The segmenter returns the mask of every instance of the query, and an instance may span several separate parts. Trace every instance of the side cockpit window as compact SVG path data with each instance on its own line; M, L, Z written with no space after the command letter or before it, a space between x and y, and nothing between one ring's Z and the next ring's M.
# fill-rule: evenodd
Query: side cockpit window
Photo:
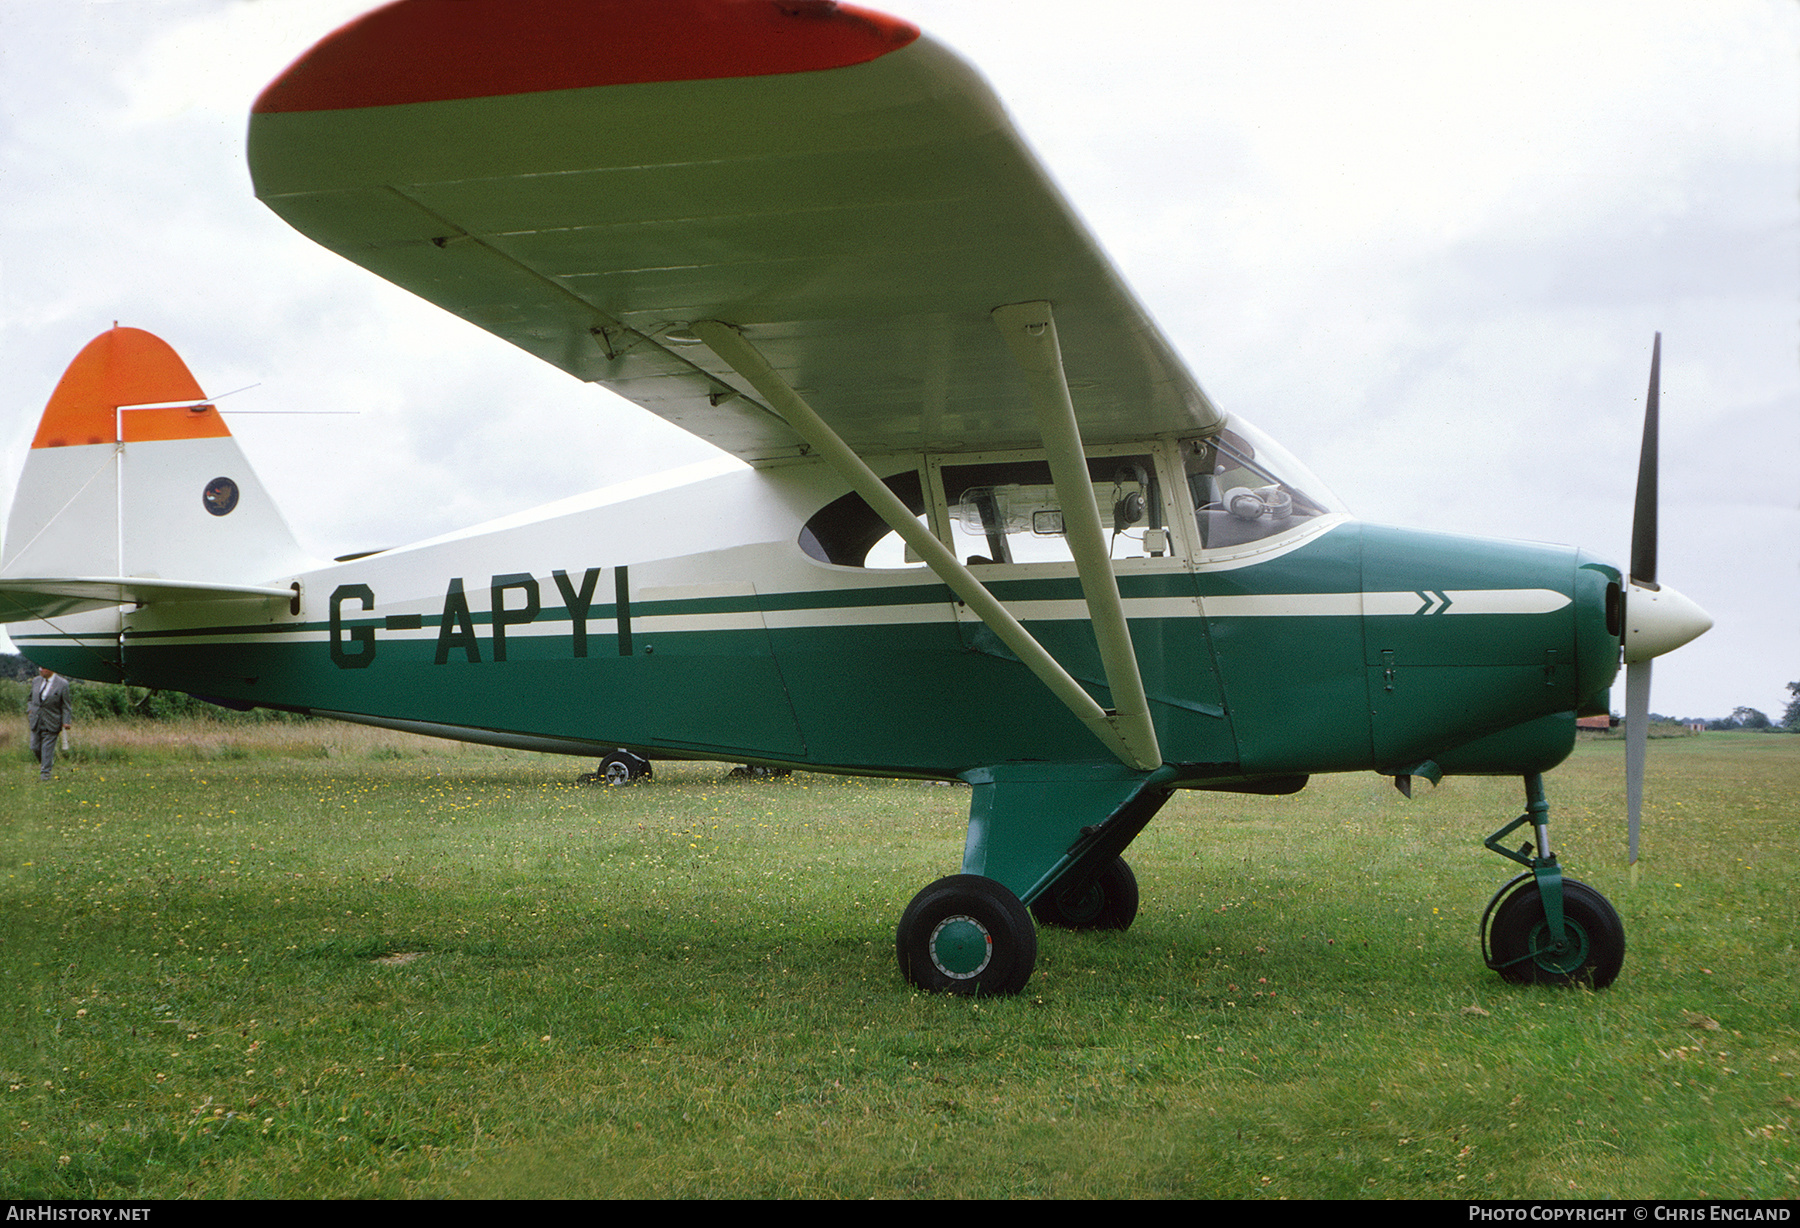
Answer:
M899 538L858 493L851 491L819 510L803 528L797 541L804 552L817 561L851 567L904 566ZM883 480L915 516L924 516L925 508L922 482L917 471L906 471Z
M970 565L1071 561L1072 556L1066 541L1062 505L1045 460L1030 460L942 466L943 488L956 551ZM1166 553L1167 539L1154 459L1148 455L1088 457L1088 474L1113 559Z
M1066 537L1062 503L1045 459L968 461L930 466L941 487L929 501L919 473L909 470L883 479L908 510L929 528L927 505L938 497L947 518L945 544L970 566L1073 561ZM1147 453L1088 457L1087 469L1111 557L1119 559L1166 556L1170 537L1156 458ZM840 566L877 569L922 565L877 513L854 491L826 504L807 521L797 540L803 552L817 561Z

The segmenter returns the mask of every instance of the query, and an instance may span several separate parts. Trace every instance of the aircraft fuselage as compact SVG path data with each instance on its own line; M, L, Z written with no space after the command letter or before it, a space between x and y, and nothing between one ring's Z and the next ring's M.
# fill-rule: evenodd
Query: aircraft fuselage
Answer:
M844 565L808 534L855 536L820 519L846 499L843 483L821 464L735 471L648 495L471 531L299 574L301 600L148 606L63 619L61 634L21 634L30 656L68 674L192 692L222 702L317 712L482 741L588 754L623 745L650 755L747 761L837 771L950 778L986 764L1107 760L1106 751L923 566ZM1161 528L1160 551L1113 561L1163 756L1189 787L1281 789L1321 771L1526 773L1548 769L1568 753L1578 709L1602 710L1619 659L1615 569L1572 548L1477 539L1364 524L1323 506L1243 542L1220 530L1210 545L1174 440L1093 450L1096 473L1112 464L1160 506L1135 522ZM1110 701L1073 562L981 560L972 570L1103 707ZM1015 476L1010 458L890 457L877 470L907 490L934 531L948 538L963 480ZM1037 489L996 482L979 491Z

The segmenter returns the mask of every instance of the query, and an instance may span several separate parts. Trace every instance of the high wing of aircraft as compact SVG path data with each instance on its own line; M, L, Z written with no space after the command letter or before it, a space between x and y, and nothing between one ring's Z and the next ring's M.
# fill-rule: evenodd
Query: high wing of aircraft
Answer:
M1357 522L1293 455L1209 399L1132 296L971 68L902 20L821 0L401 0L332 33L266 88L251 114L250 159L258 197L321 244L584 380L600 383L751 463L733 474L335 562L306 558L182 360L155 336L116 326L83 349L51 398L18 491L0 559L0 606L25 652L60 672L505 746L969 782L973 794L962 870L923 889L900 918L895 948L903 976L925 990L1016 993L1035 964L1035 923L1126 929L1140 904L1124 851L1175 789L1291 793L1317 772L1379 771L1401 786L1458 772L1520 776L1527 809L1486 843L1523 867L1489 902L1486 961L1508 980L1609 983L1622 967L1624 930L1606 899L1560 873L1542 775L1570 752L1577 714L1605 713L1622 654L1630 665L1633 858L1650 659L1704 632L1710 620L1655 576L1657 343L1630 574L1577 549L1407 531ZM1536 839L1521 852L1502 843L1524 824Z

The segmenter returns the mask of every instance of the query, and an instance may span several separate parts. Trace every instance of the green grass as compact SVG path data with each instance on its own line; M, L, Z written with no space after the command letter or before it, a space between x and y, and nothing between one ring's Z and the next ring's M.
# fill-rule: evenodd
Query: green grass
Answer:
M966 789L797 775L783 782L724 781L725 764L664 764L648 786L581 790L566 783L590 764L322 725L220 731L196 722L142 737L123 724L77 728L86 753L40 788L14 736L0 785L0 978L0 1180L11 1197L673 1196L1718 1198L1800 1194L1794 948L1800 737L1713 734L1654 747L1642 880L1632 887L1623 864L1621 746L1587 742L1548 780L1558 843L1571 872L1609 895L1626 921L1629 949L1620 981L1605 993L1507 987L1480 965L1474 927L1507 868L1478 842L1521 808L1518 781L1455 779L1408 802L1375 776L1320 778L1296 798L1180 794L1131 850L1145 905L1127 934L1043 933L1037 975L1018 999L969 1001L913 994L895 971L892 927L913 892L959 863Z

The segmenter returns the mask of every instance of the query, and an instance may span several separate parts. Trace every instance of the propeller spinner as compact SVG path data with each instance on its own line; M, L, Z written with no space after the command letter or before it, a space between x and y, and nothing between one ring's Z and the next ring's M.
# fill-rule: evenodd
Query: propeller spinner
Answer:
M1655 335L1634 511L1629 575L1625 598L1624 660L1627 666L1626 693L1628 861L1636 878L1653 658L1685 644L1712 627L1712 618L1689 598L1657 582L1658 464L1660 366L1660 335Z

